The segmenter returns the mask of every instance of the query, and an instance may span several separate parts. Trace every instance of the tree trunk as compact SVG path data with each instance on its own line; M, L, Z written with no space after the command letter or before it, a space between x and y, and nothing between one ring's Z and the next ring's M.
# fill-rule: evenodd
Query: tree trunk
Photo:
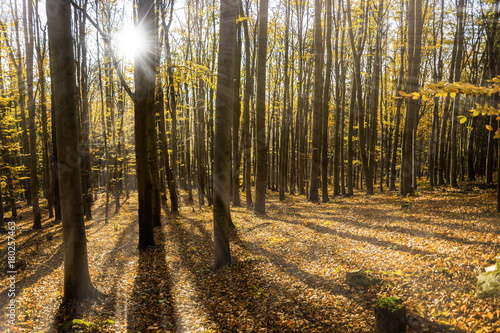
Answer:
M319 202L319 183L321 154L320 156L322 137L322 112L323 102L322 104L323 80L322 76L323 62L322 31L321 22L321 0L315 0L314 3L314 59L314 89L312 119L312 141L311 146L312 152L312 156L310 168L310 183L308 200L312 202Z
M290 101L290 92L289 53L289 36L290 24L291 6L290 2L287 2L286 7L285 29L284 62L284 80L283 103L283 114L281 120L280 142L279 165L279 197L280 201L285 200L285 194L288 176L288 160L289 146L291 110Z
M215 118L213 174L214 197L213 208L214 230L214 259L216 268L231 265L231 256L229 243L230 207L230 162L232 115L232 84L235 57L237 4L235 0L222 0L220 4L220 33L218 63L217 92Z
M83 217L83 204L82 200L79 145L77 110L77 96L71 26L71 13L69 1L47 0L46 5L48 28L52 90L54 103L57 138L59 171L59 185L61 196L61 204L64 252L64 300L65 302L95 297L96 292L90 279L88 265L86 232Z
M459 82L461 78L462 63L463 55L464 31L464 22L465 0L459 0L457 8L457 28L455 38L456 48L456 52L452 58L454 65L453 82ZM458 187L457 178L459 160L457 156L458 152L457 140L458 142L457 134L458 130L457 127L458 125L457 120L460 103L460 95L458 95L454 98L453 105L453 111L451 129L451 156L450 177L451 187Z
M267 170L266 124L265 118L266 108L266 68L267 46L268 37L267 33L268 23L268 0L261 0L259 11L259 19L257 67L257 72L256 121L256 194L254 211L259 214L266 214L265 202Z
M159 125L160 147L162 152L165 165L164 166L166 178L167 186L168 187L171 206L171 212L178 212L178 200L174 175L170 165L169 157L167 140L165 128L165 117L164 98L163 91L159 85L157 93L157 112L159 115Z
M238 22L237 27L237 38L235 41L235 54L233 74L233 87L232 102L233 106L232 127L232 187L232 196L233 206L237 207L241 206L240 191L240 177L241 155L239 145L240 119L241 113L240 88L241 80L241 56L242 42L240 25ZM238 7L238 13L239 11L239 5Z
M30 156L29 160L30 170L30 192L33 215L33 229L41 229L41 218L39 202L39 196L38 192L39 188L38 173L38 160L36 140L35 113L35 103L33 79L34 61L34 34L33 30L34 26L33 21L33 1L26 0L27 3L23 2L23 6L27 6L27 26L25 30L26 56L27 95L28 97L29 131L29 148Z
M419 76L421 56L422 22L422 0L410 0L408 7L408 70L407 89L408 93L413 92L418 90ZM414 134L418 121L419 101L412 98L408 100L406 114L402 153L401 182L401 186L400 191L402 196L411 195L414 193L414 146Z
M79 22L79 42L81 50L81 66L80 83L81 105L81 124L82 175L82 182L84 213L87 220L92 220L92 193L91 170L90 135L90 115L88 95L89 94L88 81L87 51L86 36L86 17L82 12ZM86 11L88 0L84 0L82 7Z
M137 9L138 13L138 22L140 22L140 28L146 32L148 45L153 49L143 52L142 56L136 55L135 62L134 78L136 89L134 97L134 109L135 121L134 125L136 150L136 167L138 188L139 206L139 249L144 250L148 247L155 245L153 234L154 219L153 210L153 180L148 161L153 157L151 147L148 130L151 128L150 123L156 112L155 107L156 66L157 58L156 54L157 34L157 20L155 11L154 0L139 0Z
M244 153L244 179L247 209L251 208L253 204L251 187L252 188L251 180L252 168L251 146L250 119L250 102L254 88L254 81L253 77L254 67L252 64L251 43L247 19L243 23L243 28L245 40L245 83L243 109L243 131ZM243 9L241 7L239 11L243 13ZM239 5L242 7L241 0Z
M39 18L36 23L38 33L36 38L37 42L36 43L39 81L40 97L40 107L42 131L42 147L44 182L44 190L47 201L49 215L49 219L54 217L53 207L54 205L54 199L51 184L51 177L50 172L51 172L49 152L49 139L48 126L47 109L46 74L44 64L46 57L46 31L41 31ZM36 11L38 18L40 14L39 11L38 3L36 3Z
M325 70L326 76L324 84L323 98L322 117L321 151L322 195L322 202L325 203L329 201L328 194L328 160L329 162L328 153L328 134L329 112L330 97L331 77L333 57L332 46L332 0L326 0L326 58L326 68Z

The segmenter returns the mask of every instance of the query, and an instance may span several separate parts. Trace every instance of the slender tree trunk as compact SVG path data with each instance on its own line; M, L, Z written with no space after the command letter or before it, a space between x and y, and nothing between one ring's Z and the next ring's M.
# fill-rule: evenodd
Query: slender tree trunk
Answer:
M54 196L55 221L62 221L62 216L61 199L59 187L59 174L58 151L56 137L57 139L57 129L55 123L56 111L54 107L54 94L51 95L52 103L51 111L52 121L51 129L52 135L52 160L51 158L52 166L52 188Z
M26 82L24 78L23 61L22 48L20 38L20 19L18 15L17 6L13 6L12 11L14 20L13 21L15 29L15 38L17 46L17 53L16 51L17 60L14 61L15 57L12 53L12 58L16 69L18 90L19 94L19 99L20 123L22 131L21 138L21 154L23 155L20 159L23 165L29 165L28 155L30 157L30 150L29 152L30 144L28 132L29 128L26 119L26 95L27 93ZM28 175L27 179L20 180L21 186L25 188L27 192L23 193L26 200L27 205L31 205L31 197L30 182L28 181L30 177ZM27 25L27 15L24 15L23 21L25 28ZM25 3L23 0L23 4L25 7ZM27 29L25 29L26 33Z
M347 195L351 197L354 193L354 188L355 184L354 179L354 168L353 164L354 158L354 144L353 140L354 132L354 117L356 101L357 97L356 81L352 79L351 98L349 112L348 136L347 149L347 168L346 173Z
M233 94L232 99L233 103L232 130L232 178L232 194L233 206L237 207L241 206L240 192L240 177L241 155L239 145L240 119L241 113L240 87L241 81L241 60L242 40L240 24L237 24L237 38L235 41L235 54L233 74Z
M454 62L453 82L459 82L461 78L462 63L463 55L464 31L464 22L465 0L458 0L457 13L457 28L455 37L456 51ZM450 177L451 187L458 187L457 179L458 175L458 158L457 135L458 129L457 118L460 105L460 96L459 94L454 98L453 105L453 111L451 129L451 154Z
M256 194L254 211L259 214L266 214L265 202L267 170L266 124L265 120L266 104L266 68L267 48L268 34L267 36L268 20L268 0L261 0L259 11L259 19L257 67L256 124L256 188L255 190Z
M152 217L153 227L161 226L161 189L160 184L159 161L157 141L156 110L156 95L153 91L153 111L148 116L147 130L148 134L148 167L150 174L152 185Z
M284 63L284 80L283 103L283 114L281 120L280 142L279 167L279 197L280 201L285 200L285 194L288 176L288 160L289 146L291 110L290 107L290 90L289 55L290 41L289 34L291 10L291 3L287 1L286 8L285 28Z
M222 0L220 4L220 33L218 63L217 92L215 119L214 148L213 178L214 194L213 212L214 226L214 259L216 268L231 265L231 256L229 243L230 209L230 163L232 112L232 84L235 57L237 4L236 0Z
M342 10L338 9L335 22L335 67L335 103L334 142L333 176L333 196L335 197L340 195L342 191L341 186L344 177L342 176L343 164L343 156L342 152L343 144L343 137L342 133L344 129L343 116L344 111L345 89L345 79L344 52L345 30L341 28L342 20ZM340 47L339 44L339 35L341 29L342 31L342 35L340 38Z
M36 22L36 32L37 30L36 44L38 68L40 97L40 107L42 131L42 147L44 182L44 190L47 200L49 215L49 219L54 217L53 207L54 205L54 199L51 184L49 149L49 141L47 111L46 74L44 64L46 57L46 31L42 31L40 27L40 18ZM36 3L36 10L38 19L40 15L39 10L38 3Z
M250 101L253 94L254 86L253 72L254 66L252 66L251 42L249 32L248 21L244 20L243 23L243 28L245 40L245 83L243 109L243 131L244 153L244 179L247 209L251 208L253 204L251 187L252 188L251 178L252 170L251 143L250 122ZM243 13L243 9L241 7L239 11ZM239 5L242 7L241 0Z
M105 91L103 81L102 67L100 59L100 50L98 46L97 53L98 64L99 82L99 87L101 103L100 102L101 112L101 123L103 139L104 156L104 160L102 164L101 176L104 172L105 177L104 177L106 189L105 190L105 223L108 223L109 217L110 189L111 183L110 175L109 154L108 135L107 112L111 107L112 100L110 94L106 92L106 99L105 96ZM111 72L109 70L104 70L109 81ZM97 40L99 41L99 37Z
M422 4L421 0L410 0L408 7L408 73L407 88L408 92L414 92L418 89L421 54L422 24ZM414 134L418 119L419 101L413 98L408 100L406 114L404 136L403 140L401 176L401 186L400 191L402 196L411 195L414 193L414 146Z
M171 166L168 149L168 145L166 131L165 99L162 87L158 84L157 99L157 112L159 115L159 126L160 148L162 152L167 185L169 191L169 195L171 203L171 212L178 212L179 207L175 174ZM174 4L174 0L172 0L170 10L169 22L167 25L164 14L162 17L162 23L164 32L165 44L165 50L167 61L167 92L167 96L169 99L169 104L171 108L175 109L176 101L173 77L172 63L169 38L169 34L171 23L173 18Z
M312 202L319 202L319 184L321 155L320 154L322 138L322 112L323 102L322 104L323 80L322 76L323 62L322 31L321 22L321 0L315 0L314 3L314 55L314 89L312 119L312 140L311 144L312 154L312 158L310 168L310 183L308 200Z
M81 126L82 148L82 182L84 213L87 220L92 220L92 193L91 170L90 136L90 119L88 78L87 54L86 33L86 17L82 12L79 22L79 42L81 50L81 69L80 80L81 102ZM88 0L83 0L82 8L86 10Z
M134 101L134 108L135 122L134 126L136 150L136 167L138 188L139 204L139 249L144 250L148 247L155 245L153 234L154 219L153 210L153 181L151 172L148 161L153 157L151 147L148 130L151 128L150 123L156 112L155 105L156 67L157 57L155 48L157 43L157 21L154 3L154 0L138 0L138 20L140 27L148 34L147 43L152 48L140 56L136 54L134 77L136 89Z
M164 166L171 205L171 212L178 212L178 200L174 175L170 165L168 149L166 133L165 126L165 116L164 99L163 90L158 86L157 99L157 111L159 115L159 125L160 147L162 151L163 156L165 165Z
M328 134L329 112L330 97L331 79L331 75L333 64L332 39L332 28L333 24L332 13L332 0L326 0L326 68L326 76L324 84L322 114L322 131L321 138L322 136L321 153L322 191L322 202L325 203L329 201L328 192L328 167L329 163L328 152Z
M29 128L30 176L30 192L33 214L33 229L41 229L41 218L39 202L39 196L38 192L39 188L38 173L38 160L36 140L35 113L35 103L33 77L34 63L34 34L33 30L34 26L33 17L33 1L27 0L25 4L23 1L23 6L27 6L27 26L25 31L26 57L27 96L28 100Z

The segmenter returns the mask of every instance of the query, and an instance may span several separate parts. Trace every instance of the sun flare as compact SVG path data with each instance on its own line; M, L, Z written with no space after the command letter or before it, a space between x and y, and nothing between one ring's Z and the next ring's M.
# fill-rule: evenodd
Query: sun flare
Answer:
M133 62L136 56L140 56L146 52L148 47L146 37L144 31L136 27L131 26L125 28L121 30L118 36L118 41L117 45L120 56L129 61Z

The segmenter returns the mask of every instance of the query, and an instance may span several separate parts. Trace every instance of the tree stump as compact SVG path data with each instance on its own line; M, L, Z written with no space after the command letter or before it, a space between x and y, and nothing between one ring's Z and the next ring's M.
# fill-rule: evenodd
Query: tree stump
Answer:
M374 307L375 315L375 333L402 333L406 332L406 307L400 303L403 302L397 297L383 297L378 299Z

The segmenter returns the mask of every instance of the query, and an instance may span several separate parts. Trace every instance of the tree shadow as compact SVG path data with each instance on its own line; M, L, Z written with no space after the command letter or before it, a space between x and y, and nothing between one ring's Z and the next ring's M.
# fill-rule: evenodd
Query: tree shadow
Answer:
M407 327L409 327L411 332L419 333L420 332L446 333L452 332L461 333L466 333L467 331L454 326L443 323L432 321L418 314L411 312L407 313Z
M56 251L51 254L50 258L44 262L40 262L33 273L26 276L16 282L16 294L20 294L24 289L29 287L36 283L44 277L49 275L60 266L62 265L63 261L63 249L62 244L56 249ZM0 308L4 308L7 304L9 302L9 298L7 297L8 291L8 287L4 291L0 292ZM17 270L19 273L20 269Z
M117 305L120 301L125 302L128 300L121 300L118 291L121 281L121 277L125 272L121 269L131 260L137 255L136 251L130 251L126 248L129 243L135 243L135 232L136 224L130 223L121 233L117 242L113 249L107 253L95 254L95 256L107 256L104 264L100 266L109 268L106 270L100 271L97 276L92 278L94 285L99 291L99 298L71 305L61 304L50 325L49 329L59 332L72 331L79 328L78 325L73 325L71 321L74 319L80 319L92 314L94 318L99 319L98 323L104 323L115 317ZM95 281L112 281L111 285L95 285Z
M138 266L137 273L134 284L126 315L127 319L127 330L134 332L158 331L165 332L171 332L175 330L174 303L171 291L172 282L166 261L165 244L165 238L161 228L155 229L156 246L139 252Z
M233 233L233 247L240 247L233 250L233 266L214 271L212 263L206 259L211 258L212 238L204 223L191 219L183 218L187 223L172 222L169 226L169 232L179 251L180 261L194 277L194 289L201 304L205 310L208 318L215 326L210 328L220 332L297 332L303 329L307 331L313 327L319 332L346 332L341 323L336 323L331 320L330 313L344 311L332 305L320 306L304 296L301 290L288 285L284 285L270 276L266 276L261 272L262 266L272 264L285 273L294 277L310 286L334 294L340 294L353 299L352 291L334 283L303 271L296 266L276 257L262 249L257 249L247 242L241 241L237 235ZM248 252L242 260L237 253ZM193 243L198 250L192 252Z
M351 239L359 242L368 243L381 247L388 248L397 248L398 251L406 252L413 255L417 254L422 255L433 255L431 256L440 255L435 252L413 248L408 246L384 240L379 239L375 237L366 236L362 235L357 235L346 231L342 231L338 229L334 229L330 228L317 224L313 223L299 222L300 221L282 219L274 216L270 216L262 219L274 220L278 220L283 223L299 226L302 226L319 233L325 234L329 234L335 236ZM346 222L346 224L350 224L350 222Z

